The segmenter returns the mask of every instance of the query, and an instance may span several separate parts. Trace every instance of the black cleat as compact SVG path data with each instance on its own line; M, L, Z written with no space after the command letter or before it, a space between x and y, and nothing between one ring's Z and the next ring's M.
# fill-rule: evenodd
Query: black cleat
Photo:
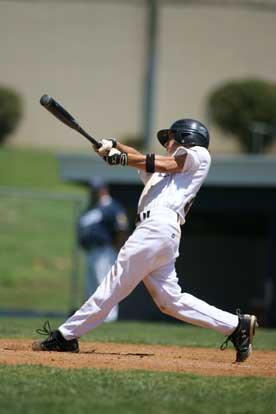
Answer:
M36 332L42 335L46 335L48 337L42 341L37 341L32 344L32 349L35 351L51 351L64 352L68 352L79 353L79 347L77 339L67 340L63 337L61 333L57 330L52 331L48 320L44 324L42 329L37 329Z
M237 310L237 314L239 319L239 324L235 331L229 336L227 338L223 343L220 348L222 350L226 349L228 344L228 340L232 342L237 352L236 355L236 362L243 362L248 358L252 351L252 347L253 337L255 334L255 330L258 325L257 322L256 316L253 315L241 314L239 310Z

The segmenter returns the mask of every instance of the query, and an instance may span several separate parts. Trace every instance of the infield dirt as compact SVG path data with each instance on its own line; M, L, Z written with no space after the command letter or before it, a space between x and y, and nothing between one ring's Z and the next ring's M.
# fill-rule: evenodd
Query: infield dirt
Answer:
M63 368L106 368L118 370L142 370L191 373L213 376L243 376L276 377L276 351L255 351L246 362L240 364L232 363L235 359L235 353L233 349L228 349L222 352L218 349L210 348L197 348L169 346L158 346L135 344L101 343L97 342L80 342L80 353L36 352L31 349L32 340L2 339L0 343L0 364L22 365L23 364L42 365Z

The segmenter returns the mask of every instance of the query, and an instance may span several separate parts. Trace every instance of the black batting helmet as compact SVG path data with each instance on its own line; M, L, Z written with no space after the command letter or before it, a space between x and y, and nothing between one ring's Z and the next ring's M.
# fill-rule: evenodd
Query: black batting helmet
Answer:
M157 138L163 147L169 138L169 131L174 135L174 140L180 144L185 145L195 145L204 147L208 149L209 143L209 133L207 127L200 122L196 120L190 119L180 119L172 124L170 128L161 130L157 134Z

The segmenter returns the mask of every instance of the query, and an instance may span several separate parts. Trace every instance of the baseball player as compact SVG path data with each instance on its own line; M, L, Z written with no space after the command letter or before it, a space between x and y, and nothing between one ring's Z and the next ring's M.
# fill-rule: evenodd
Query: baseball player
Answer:
M48 322L44 323L44 328L37 331L48 336L45 340L33 343L33 350L46 351L79 352L78 339L101 324L112 308L129 294L142 280L161 311L178 319L198 326L211 328L227 336L220 349L225 349L230 340L236 349L236 362L241 362L247 359L252 350L252 343L257 321L255 315L234 314L221 310L181 290L175 270L175 261L179 254L179 247L181 232L180 226L184 224L190 207L208 173L211 160L208 150L209 142L209 131L201 122L191 119L182 119L173 123L169 129L160 130L157 134L158 140L166 148L167 156L156 155L152 153L144 155L133 148L122 144L113 139L101 141L102 147L97 152L110 166L129 166L138 169L141 178L145 185L138 204L137 223L135 230L120 250L117 259L96 291L81 307L76 313L67 320L56 330L52 331Z
M128 220L124 210L120 203L111 196L107 184L102 180L97 177L89 181L89 202L87 207L79 219L77 227L77 236L79 244L86 254L86 270L85 274L86 288L86 299L92 295L107 273L115 261L117 253L125 241L128 227ZM118 319L118 305L117 303L107 316L105 322L112 322Z

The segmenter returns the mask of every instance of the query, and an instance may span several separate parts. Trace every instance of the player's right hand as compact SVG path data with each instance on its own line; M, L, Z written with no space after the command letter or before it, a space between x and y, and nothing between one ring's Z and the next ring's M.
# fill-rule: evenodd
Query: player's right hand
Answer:
M97 149L98 154L102 157L106 157L112 148L116 148L117 143L116 139L113 138L109 139L103 139L98 142L102 145L101 146L99 149Z

